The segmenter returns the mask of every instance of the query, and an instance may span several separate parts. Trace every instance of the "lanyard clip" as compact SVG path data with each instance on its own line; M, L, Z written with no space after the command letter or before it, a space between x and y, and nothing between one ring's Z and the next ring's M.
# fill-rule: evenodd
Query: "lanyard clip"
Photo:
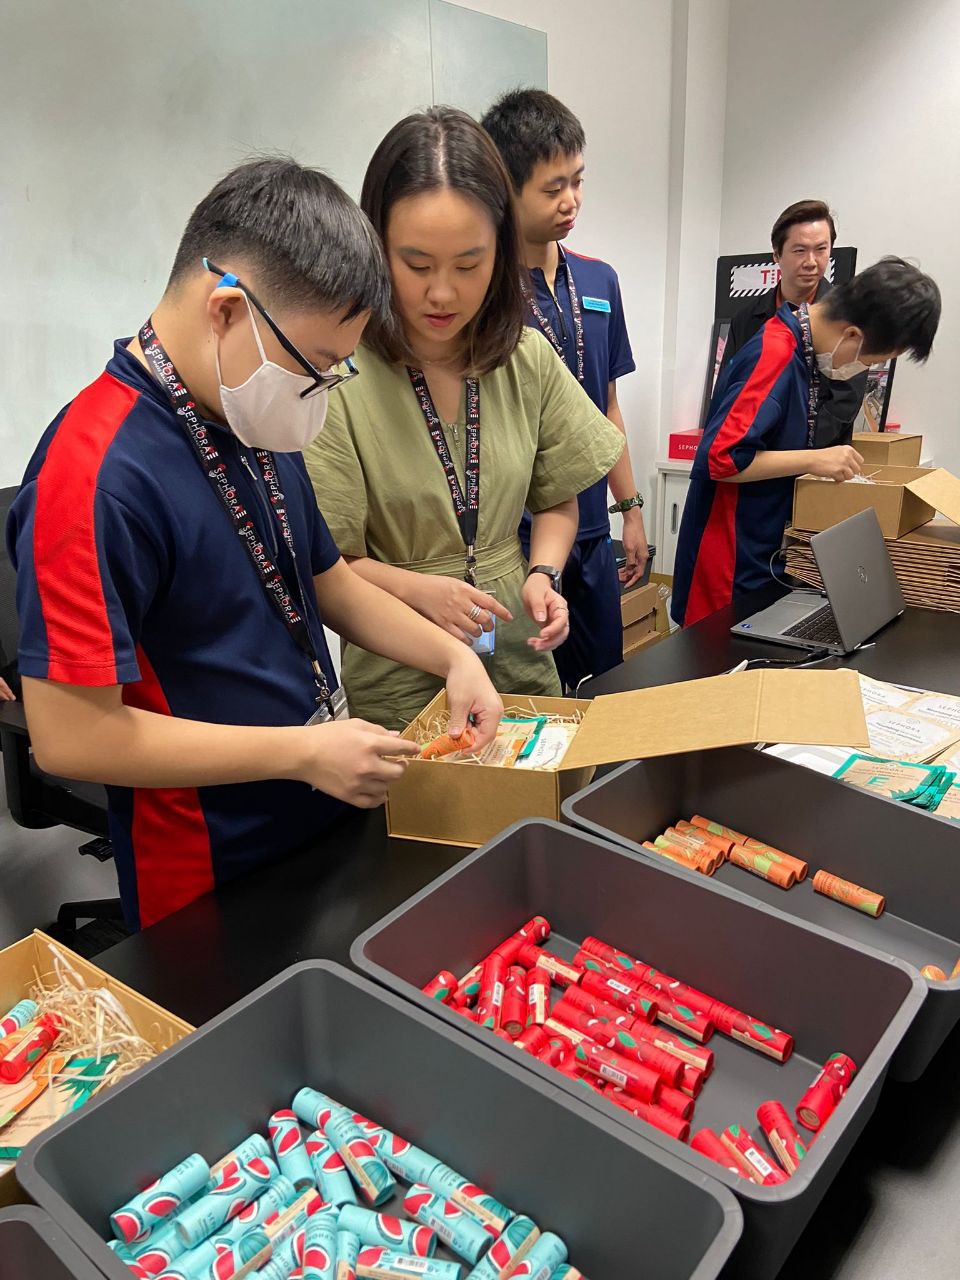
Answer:
M470 585L476 587L477 585L475 570L477 563L475 552L474 544L471 543L466 546L465 565L465 581Z

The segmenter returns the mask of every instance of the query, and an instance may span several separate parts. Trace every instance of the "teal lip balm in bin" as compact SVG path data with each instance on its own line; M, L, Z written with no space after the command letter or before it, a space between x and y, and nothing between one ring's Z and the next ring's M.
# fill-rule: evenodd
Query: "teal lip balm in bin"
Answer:
M303 1280L335 1280L336 1265L337 1219L332 1215L316 1214L308 1219L305 1230L303 1266Z
M338 1207L359 1203L352 1181L344 1163L339 1154L319 1131L318 1131L308 1136L305 1146L317 1181L318 1187L325 1201Z
M298 1192L316 1187L316 1181L306 1149L298 1118L292 1110L280 1110L270 1117L268 1126L276 1160L282 1174L290 1180Z
M186 1208L177 1221L177 1231L183 1244L190 1249L218 1230L240 1212L248 1203L262 1195L280 1175L276 1165L270 1158L256 1157L245 1163L231 1161L224 1168L214 1189Z
M200 1154L190 1155L154 1182L145 1190L112 1214L110 1220L112 1229L119 1242L129 1245L146 1239L157 1225L178 1211L184 1202L206 1187L210 1178L210 1167Z
M475 1265L494 1239L494 1234L457 1205L436 1193L424 1184L414 1184L409 1190L404 1200L404 1210L410 1217L432 1229L451 1250L470 1264Z

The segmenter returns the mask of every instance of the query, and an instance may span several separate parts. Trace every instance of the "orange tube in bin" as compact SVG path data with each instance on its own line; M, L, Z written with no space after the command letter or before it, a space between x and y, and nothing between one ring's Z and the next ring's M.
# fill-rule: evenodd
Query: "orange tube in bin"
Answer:
M947 976L944 970L934 964L930 964L922 967L920 971L920 975L929 981L936 981L941 982L947 980Z
M949 978L954 979L960 976L960 959L958 959L952 971Z
M806 879L808 872L808 863L804 860L787 853L762 841L748 836L742 843L743 847L750 851L763 853L767 857L787 868L791 869L795 872L798 883Z
M877 918L882 914L885 906L885 898L881 895L821 870L814 875L812 883L815 891L864 913Z
M643 841L643 847L691 870L699 871L703 870L702 864L705 860L695 851L689 848L671 844L662 836L658 836L655 842Z
M705 839L700 839L694 835L687 835L680 832L674 827L669 827L663 834L662 839L672 845L682 848L686 848L699 857L701 866L697 869L702 869L705 874L712 875L725 860L725 853Z
M675 825L674 829L682 835L686 837L697 841L703 845L715 848L722 853L725 860L734 842L729 838L708 833L684 820L680 820Z
M791 889L797 881L797 874L793 868L785 866L769 857L764 853L755 849L751 850L740 844L733 844L728 860L733 864L758 876L783 889Z
M744 834L715 821L700 815L694 814L691 819L691 825L701 828L707 833L724 837L729 839L736 843L742 843L747 838Z

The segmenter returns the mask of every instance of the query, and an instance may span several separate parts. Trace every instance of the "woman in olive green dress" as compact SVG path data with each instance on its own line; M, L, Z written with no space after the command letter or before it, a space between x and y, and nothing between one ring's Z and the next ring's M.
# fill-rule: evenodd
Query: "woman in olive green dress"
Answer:
M551 651L567 637L567 612L555 567L564 565L578 529L577 494L609 472L623 448L623 436L592 403L543 336L525 326L519 245L508 176L489 137L468 115L448 108L435 108L395 125L377 149L365 176L361 204L386 245L393 286L393 321L370 325L356 356L357 376L330 403L324 431L304 457L332 535L355 572L381 586L479 651L494 647L483 660L501 695L558 695L561 691ZM441 681L350 646L344 654L342 676L352 713L393 729L407 725L441 688ZM533 515L530 565L523 559L517 531L524 506Z

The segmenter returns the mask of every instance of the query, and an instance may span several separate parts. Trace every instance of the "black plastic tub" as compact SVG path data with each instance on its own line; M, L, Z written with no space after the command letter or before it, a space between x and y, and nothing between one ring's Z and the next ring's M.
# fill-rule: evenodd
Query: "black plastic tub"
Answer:
M486 1045L476 1044L408 1003L331 962L317 961L293 967L200 1029L103 1097L52 1127L25 1150L16 1170L23 1188L63 1227L111 1280L129 1280L129 1272L102 1244L110 1211L130 1197L132 1191L194 1150L214 1159L255 1129L264 1132L265 1119L306 1083L354 1107L439 1157L567 1241L573 1262L594 1280L619 1280L642 1269L661 1280L716 1277L739 1238L743 1219L734 1197L712 1180L533 1076Z
M17 1206L0 1210L0 1280L104 1280L103 1273L94 1266L67 1235L46 1213L34 1206Z
M786 892L737 867L725 864L715 878L797 919L820 925L858 944L863 943L896 956L917 970L935 963L949 975L960 955L960 826L757 751L734 748L627 764L569 799L563 806L564 817L578 826L656 860L640 846L672 821L698 812L808 860L811 867L807 881ZM960 1017L960 979L929 984L926 1000L891 1065L891 1078L904 1082L917 1081ZM886 910L876 920L813 892L810 881L819 868L886 895Z
M796 1173L781 1187L757 1187L589 1092L588 1103L623 1126L723 1182L737 1193L745 1214L744 1235L734 1255L732 1275L774 1277L873 1110L892 1055L923 1000L923 982L905 964L793 920L705 877L654 864L621 848L556 823L532 820L511 827L357 938L350 955L356 965L476 1042L485 1042L556 1089L584 1097L584 1088L421 993L420 988L442 967L461 974L534 914L543 913L553 925L548 949L569 960L582 938L590 933L796 1036L796 1050L783 1066L717 1033L709 1042L717 1064L696 1105L693 1129L741 1123L758 1137L757 1104L775 1097L791 1110L826 1058L836 1050L849 1054L860 1068L853 1084Z

